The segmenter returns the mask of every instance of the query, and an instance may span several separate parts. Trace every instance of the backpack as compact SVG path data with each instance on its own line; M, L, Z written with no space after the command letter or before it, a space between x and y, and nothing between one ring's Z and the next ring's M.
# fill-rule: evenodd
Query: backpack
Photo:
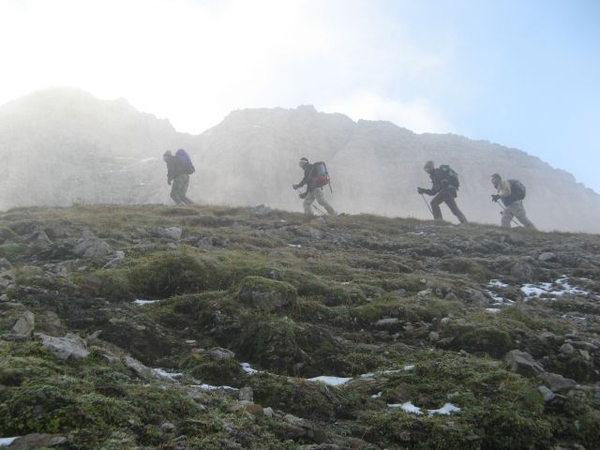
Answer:
M449 165L440 165L439 168L441 171L443 175L442 180L448 180L448 184L451 186L455 187L457 190L459 187L459 181L457 172L452 169Z
M184 173L190 175L195 172L195 168L188 153L183 149L178 149L175 154L184 170Z
M508 182L509 182L511 191L510 198L514 199L515 201L524 199L526 195L526 189L525 187L519 180L515 179L509 179Z
M326 164L322 161L313 163L313 166L311 176L311 184L317 187L322 187L326 185L330 184L330 180L327 169Z

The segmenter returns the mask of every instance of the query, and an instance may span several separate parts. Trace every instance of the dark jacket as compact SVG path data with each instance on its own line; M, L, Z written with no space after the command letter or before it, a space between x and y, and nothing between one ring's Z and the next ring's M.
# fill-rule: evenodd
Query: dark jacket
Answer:
M432 188L424 191L429 195L435 195L444 189L456 197L456 187L449 184L449 180L447 177L445 172L439 168L434 168L430 174L430 178L432 182Z
M167 178L169 183L176 178L181 175L186 174L185 169L179 158L178 159L175 155L166 157L165 161L167 165Z
M299 188L305 185L307 186L307 192L309 192L315 189L316 187L314 183L312 175L313 169L313 164L309 164L311 163L305 165L304 170L304 176L302 180L297 186Z

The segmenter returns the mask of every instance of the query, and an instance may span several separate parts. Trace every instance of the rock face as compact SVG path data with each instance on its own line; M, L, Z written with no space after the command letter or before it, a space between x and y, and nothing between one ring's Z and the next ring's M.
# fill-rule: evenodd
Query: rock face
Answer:
M307 219L301 214L266 208L77 205L70 208L19 208L0 214L0 414L0 434L12 448L123 448L151 450L168 448L339 449L443 448L449 450L472 448L510 450L517 448L579 450L596 448L600 438L600 235L553 233L470 224L465 226L361 214Z
M0 209L28 205L117 204L170 203L162 155L166 149L187 148L198 170L191 178L189 196L200 203L254 206L261 204L291 211L300 211L300 202L291 186L303 177L296 161L304 155L312 161L326 160L331 175L333 192L325 190L337 210L352 214L365 213L399 217L429 218L429 211L416 191L417 186L429 187L430 182L422 167L427 159L438 164L449 164L460 174L459 206L471 222L499 224L501 211L498 204L491 203L490 194L494 193L488 177L497 171L506 178L519 178L528 187L525 205L531 220L542 230L600 232L600 195L576 182L573 176L521 151L482 141L474 141L458 135L417 134L388 122L354 121L343 115L317 112L311 105L289 110L279 108L233 111L218 125L197 136L177 133L168 122L137 111L125 101L100 101L85 92L56 89L36 93L0 107L0 134L3 138L0 154L4 164L0 169ZM445 217L453 222L454 217L444 209Z

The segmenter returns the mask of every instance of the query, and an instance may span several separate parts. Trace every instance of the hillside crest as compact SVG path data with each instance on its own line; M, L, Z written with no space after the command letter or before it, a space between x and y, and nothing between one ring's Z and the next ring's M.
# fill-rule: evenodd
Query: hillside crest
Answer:
M388 122L353 121L342 114L326 114L307 104L291 109L276 108L232 111L220 124L197 136L176 132L169 122L137 111L124 100L101 101L86 93L64 89L38 92L0 107L0 131L5 140L0 152L4 164L0 171L0 210L18 206L52 205L69 206L76 202L95 204L137 204L170 203L161 156L166 149L186 148L193 156L197 171L191 182L189 196L204 205L256 206L261 204L290 211L301 211L301 204L290 186L301 178L297 163L300 157L327 161L334 190L329 196L336 209L351 214L367 213L395 217L430 218L430 214L416 190L416 186L428 187L429 179L422 169L425 160L433 160L438 164L450 164L461 176L461 186L457 202L470 222L499 224L500 209L489 201L493 192L489 177L495 171L507 178L519 178L529 190L525 203L529 217L542 230L551 230L600 233L600 195L576 182L573 176L519 150L455 135L417 134ZM446 209L445 219L455 220Z

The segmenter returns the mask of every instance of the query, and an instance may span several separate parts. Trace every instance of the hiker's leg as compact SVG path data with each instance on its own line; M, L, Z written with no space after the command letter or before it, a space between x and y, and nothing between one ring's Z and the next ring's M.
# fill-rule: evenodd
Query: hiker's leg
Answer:
M194 205L193 201L186 196L189 185L190 176L186 174L181 176L180 197L181 201L186 204L189 205Z
M501 225L502 227L509 228L511 227L511 223L514 216L514 214L512 210L514 203L505 208L502 212Z
M188 205L195 205L195 202L194 202L186 196L184 196L182 200L183 202L184 203Z
M467 223L467 220L463 213L459 209L453 196L449 195L448 194L445 201L451 211L458 219L460 223Z
M310 193L309 191L303 202L303 206L305 214L309 216L313 216L314 214L312 210L312 203L314 202L315 198L315 197L312 191Z
M442 220L443 218L440 207L440 205L444 200L444 196L442 192L440 192L434 196L430 203L432 212L435 220Z
M330 204L325 200L323 190L320 188L313 190L316 199L318 203L324 207L330 215L335 215L337 214Z
M537 230L535 226L527 217L526 212L522 204L522 201L518 201L511 205L513 214L525 227Z
M185 193L187 186L189 182L189 177L186 175L180 175L173 180L172 197L176 202L178 204L184 203Z
M182 201L179 196L176 182L177 181L173 180L172 183L170 196L177 205L181 204Z
M180 188L181 198L185 197L189 186L189 175L185 174L180 176Z

